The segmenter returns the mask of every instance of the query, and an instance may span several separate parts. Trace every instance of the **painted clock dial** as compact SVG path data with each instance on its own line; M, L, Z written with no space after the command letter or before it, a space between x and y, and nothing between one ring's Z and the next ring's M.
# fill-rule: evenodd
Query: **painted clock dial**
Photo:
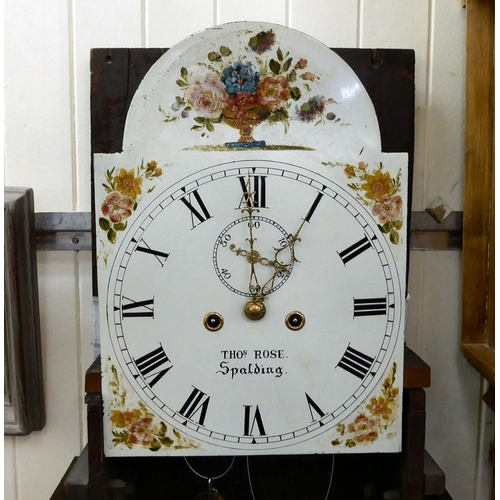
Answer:
M122 154L95 155L96 201L100 318L107 455L228 455L397 451L400 446L402 359L406 252L404 241L407 155L381 153L376 119L368 97L351 70L330 51L305 35L279 26L256 23L235 23L200 33L167 52L151 69L138 89L127 118Z

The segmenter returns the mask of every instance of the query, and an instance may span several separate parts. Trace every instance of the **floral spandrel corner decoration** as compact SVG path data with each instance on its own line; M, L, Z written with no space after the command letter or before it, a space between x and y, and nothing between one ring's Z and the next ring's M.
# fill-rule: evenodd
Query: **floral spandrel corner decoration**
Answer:
M359 412L352 422L345 424L340 424L336 426L336 431L340 436L332 441L333 446L343 445L351 448L360 445L366 445L376 441L383 436L389 440L397 434L390 431L392 424L397 420L397 411L399 407L398 398L399 388L394 386L397 367L394 362L390 373L383 383L382 392L378 397L373 396L365 407L365 411Z
M253 129L262 123L282 123L286 134L291 119L306 123L313 122L318 125L328 121L338 123L340 120L333 111L326 109L329 105L338 104L333 98L322 95L314 95L314 86L319 77L307 69L308 63L306 59L292 55L279 47L273 29L250 36L245 47L246 51L236 56L228 46L221 46L218 51L209 52L205 60L198 62L198 69L190 71L183 66L176 82L182 92L171 106L172 115L167 113L160 106L159 110L163 113L165 123L192 116L195 122L191 130L201 132L202 136L215 130L215 126L223 124L238 130L240 135L237 143L228 143L240 147L265 146L265 141L257 141L252 137ZM255 61L247 60L247 53L254 55Z
M137 447L142 447L154 452L166 448L175 450L179 449L196 448L197 446L189 440L183 437L180 432L173 428L171 434L166 424L162 421L158 421L155 415L151 413L143 402L139 401L137 407L128 407L126 404L126 390L120 387L120 380L116 368L112 366L113 379L110 383L111 390L114 397L114 407L118 406L124 408L112 410L110 420L113 428L112 432L113 436L113 445L116 446L121 444L130 449Z
M348 187L357 192L356 198L363 204L371 209L371 213L375 217L382 232L389 235L390 242L394 244L399 244L401 240L399 231L403 228L402 214L403 202L402 197L398 194L401 190L401 170L399 170L396 176L392 177L390 173L384 170L383 164L379 163L373 168L369 168L368 164L364 162L359 162L357 166L348 164L338 163L324 162L325 165L336 167L340 166L344 167L344 173L348 179L353 179L353 182L348 183Z
M106 232L108 241L113 244L116 243L117 232L125 230L127 226L127 220L136 209L143 193L143 187L144 181L150 182L161 177L163 171L158 166L156 161L151 161L144 166L144 160L139 167L128 170L121 168L117 174L115 168L106 171L106 182L102 184L107 194L101 206L102 217L99 218L99 225L102 230ZM152 184L147 191L148 194L156 187Z

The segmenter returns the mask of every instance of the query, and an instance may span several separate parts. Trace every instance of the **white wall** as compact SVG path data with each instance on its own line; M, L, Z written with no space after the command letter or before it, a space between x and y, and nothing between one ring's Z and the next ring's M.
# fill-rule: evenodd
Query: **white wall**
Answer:
M95 47L168 47L194 32L215 24L238 20L258 20L279 23L304 31L331 47L367 47L412 48L416 50L416 144L413 210L423 210L438 194L455 210L462 210L464 146L465 11L460 0L211 0L5 0L5 185L34 187L36 211L90 211L90 188L89 49ZM461 252L435 252L412 252L407 343L432 366L432 387L428 390L427 448L446 473L448 489L454 500L482 500L488 498L490 471L486 461L487 449L493 426L491 414L481 404L481 379L459 353L460 325ZM74 456L79 454L86 441L83 377L92 360L91 303L91 258L88 252L40 252L38 258L47 417L46 428L27 437L5 438L5 499L10 500L48 499Z

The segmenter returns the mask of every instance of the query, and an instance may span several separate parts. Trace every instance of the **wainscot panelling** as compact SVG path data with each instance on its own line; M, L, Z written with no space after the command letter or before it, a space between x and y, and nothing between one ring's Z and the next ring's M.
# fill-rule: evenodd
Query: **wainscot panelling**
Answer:
M216 20L218 24L236 21L258 21L269 22L287 26L289 25L288 18L288 0L254 0L250 2L245 1L223 0L217 0L217 4Z
M68 16L68 2L59 1L45 2L28 0L4 1L4 38L5 42L4 57L5 169L5 181L7 185L32 187L35 192L35 207L37 211L64 211L73 210L73 175L72 149L69 63L70 59Z
M480 376L467 362L460 352L461 290L461 274L462 270L461 253L454 251L437 251L425 253L423 264L421 307L420 355L432 368L431 387L426 390L427 400L426 448L444 471L447 478L447 489L454 500L473 500L474 494L476 469L477 437L479 418L478 412L480 403ZM475 500L486 500L481 497Z
M80 409L82 394L79 385L79 367L80 363L77 337L78 325L76 255L72 252L38 252L40 315L46 410L46 425L42 431L34 432L27 436L16 439L16 457L18 498L23 500L34 499L44 500L49 498L74 456L81 452L81 416Z
M91 162L90 147L90 49L101 47L143 47L144 31L142 1L138 0L90 0L80 1L74 0L72 4L71 32L72 42L72 60L74 79L73 94L75 122L75 141L78 184L75 188L78 196L78 211L90 211L91 202L90 185L90 166Z
M421 313L420 308L422 289L421 285L422 281L423 265L423 260L426 253L419 251L411 251L409 257L410 263L409 268L407 306L406 313L406 327L405 340L408 346L417 353L420 352Z
M85 373L94 360L93 340L92 289L92 275L91 271L92 261L92 257L91 252L79 252L77 256L78 296L78 317L79 322L77 326L79 357L79 392L82 396L79 401L80 405L81 423L81 447L83 448L87 442L87 421L86 419L87 407L84 401L84 383Z
M430 15L430 0L407 1L381 0L374 2L370 0L362 0L361 4L360 23L360 47L375 48L407 48L415 50L416 61L415 66L415 150L413 188L413 210L422 210L426 166L425 162L427 109L428 93L428 53L429 29L432 22Z
M205 29L218 23L214 9L214 4L206 0L173 0L166 2L163 0L148 0L146 4L146 47L159 48L168 48L194 33Z
M298 0L290 0L289 9L290 27L308 34L319 40L329 47L356 47L358 34L358 0L310 0L306 2Z
M17 467L15 467L15 454L16 440L15 438L6 436L4 440L3 460L5 465L4 470L4 491L3 489L4 498L8 500L10 499L14 500L17 499L17 488L16 473Z
M492 410L483 402L480 404L480 419L478 443L478 455L476 467L477 473L475 496L474 498L478 500L482 499L489 500L494 498L491 494L493 480L493 468L491 462L494 457L494 449L491 448L494 442L495 420L495 416ZM483 384L480 392L484 394L490 384L483 378Z
M422 205L416 209L422 210L439 196L454 210L462 210L463 202L463 190L465 95L465 41L466 13L459 1L436 1L432 3L430 35L428 91L427 114L425 122L426 138L425 170L426 174Z

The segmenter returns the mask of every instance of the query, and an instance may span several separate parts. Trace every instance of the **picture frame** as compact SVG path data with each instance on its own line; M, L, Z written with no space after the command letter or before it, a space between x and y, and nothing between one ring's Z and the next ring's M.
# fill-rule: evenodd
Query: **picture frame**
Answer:
M43 380L36 255L35 241L34 196L32 188L4 187L4 194L4 379L4 435L27 435L34 431L43 429L45 423L45 408L43 392Z

